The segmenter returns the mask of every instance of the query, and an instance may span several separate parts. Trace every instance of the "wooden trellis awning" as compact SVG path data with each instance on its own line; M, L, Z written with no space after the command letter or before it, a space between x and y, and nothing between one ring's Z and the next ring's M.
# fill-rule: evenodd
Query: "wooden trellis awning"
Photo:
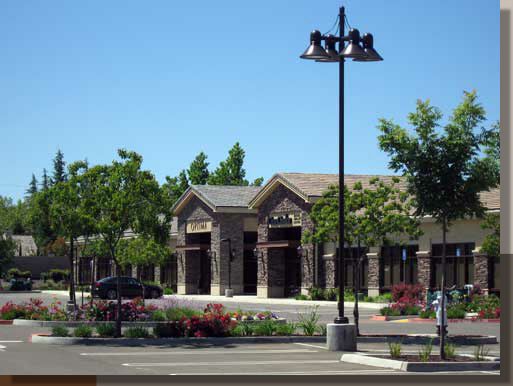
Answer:
M256 248L296 248L301 245L299 240L277 240L279 241L274 241L260 242L256 243Z

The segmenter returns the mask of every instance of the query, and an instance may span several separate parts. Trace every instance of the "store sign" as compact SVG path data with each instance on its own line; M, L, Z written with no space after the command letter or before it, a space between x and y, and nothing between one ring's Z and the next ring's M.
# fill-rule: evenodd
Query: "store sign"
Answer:
M198 233L211 232L212 226L212 221L196 220L198 221L188 221L187 224L186 229L186 233Z
M269 217L268 224L269 228L275 228L296 227L302 225L301 217L301 213L297 212L291 212L289 213L284 213L276 215L272 215Z

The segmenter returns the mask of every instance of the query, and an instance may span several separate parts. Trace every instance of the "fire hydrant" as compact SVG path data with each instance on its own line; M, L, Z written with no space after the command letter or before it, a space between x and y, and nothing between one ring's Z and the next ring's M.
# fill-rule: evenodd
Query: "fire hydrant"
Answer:
M436 313L436 322L437 334L439 337L441 333L441 329L440 326L443 325L444 336L445 335L447 335L447 327L448 323L447 314L447 296L444 296L444 319L442 324L442 300L441 302L442 297L441 294L438 294L437 298L433 301L433 305Z

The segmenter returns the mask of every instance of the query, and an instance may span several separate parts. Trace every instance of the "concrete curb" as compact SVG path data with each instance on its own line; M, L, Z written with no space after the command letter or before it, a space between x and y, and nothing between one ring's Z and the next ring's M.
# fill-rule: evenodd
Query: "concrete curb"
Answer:
M123 346L146 345L164 345L193 344L215 344L219 345L234 344L261 343L320 343L318 342L326 343L326 336L300 336L244 337L221 337L217 338L213 337L201 338L192 337L188 338L152 338L146 339L142 338L138 339L126 338L86 338L64 337L54 337L43 334L32 334L31 339L32 343L67 345L81 344L90 345L112 345Z
M384 358L379 358L380 354L364 353L359 354L343 354L340 360L342 362L394 369L406 372L429 372L452 371L487 371L500 370L500 358L494 357L485 357L486 361L474 362L409 362ZM465 354L459 354L460 356L471 357L471 355Z
M7 291L2 290L0 291L0 295L3 294L14 294L31 293L42 293L42 291L41 290L23 291Z
M433 345L439 344L440 338L435 334L411 334L407 335L365 335L357 337L357 343L390 343L399 342L405 344L427 344L431 339ZM454 335L446 337L448 343L463 345L497 344L498 342L496 336L462 336Z
M14 319L11 324L18 326L41 327L77 327L81 325L87 325L92 327L103 324L108 323L115 323L115 321L48 321L34 320L18 319ZM146 327L154 327L161 324L166 324L170 321L156 321L140 322L136 322L122 321L123 327L133 327L137 326ZM236 321L239 323L260 323L266 320L251 320L249 321ZM278 323L286 325L287 319L283 318L273 319Z
M387 316L375 315L370 317L370 320L381 321L392 321L403 320L408 319L408 322L421 323L435 323L437 319L433 319L427 318L429 319L420 318L417 316ZM500 319L479 319L448 319L448 323L500 323Z

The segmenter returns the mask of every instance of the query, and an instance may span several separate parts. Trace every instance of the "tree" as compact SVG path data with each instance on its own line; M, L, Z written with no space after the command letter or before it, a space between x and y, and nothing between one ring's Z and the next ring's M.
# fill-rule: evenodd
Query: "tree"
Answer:
M60 182L64 182L67 178L66 172L65 169L65 163L63 154L60 148L57 152L55 157L53 161L54 170L52 179L51 181L52 185L54 185Z
M17 245L10 235L0 232L0 277L2 277L4 271L6 266L10 264L13 260L17 247Z
M44 168L43 171L42 181L41 188L44 191L48 189L50 185L50 180L48 177L46 168Z
M485 120L485 112L482 106L477 103L476 91L464 94L463 101L456 107L447 124L443 128L443 133L436 132L443 114L439 109L430 105L430 101L417 101L416 112L408 115L409 122L413 125L416 135L412 135L391 120L380 119L378 128L382 134L378 136L379 147L391 157L389 164L390 168L396 171L402 171L407 178L409 193L415 196L416 216L431 216L441 225L443 242L441 287L442 295L442 321L444 317L445 286L446 234L451 222L467 216L483 216L485 210L479 198L479 193L494 188L498 184L496 166L486 158L479 158L479 152L482 147L487 145L490 130L485 130L480 134L475 133L475 129ZM440 357L445 359L444 345L445 341L445 331L441 327Z
M38 184L37 180L34 174L32 174L32 177L29 187L26 191L28 199L32 194L33 194L37 192L38 190L37 186Z
M480 226L484 229L489 229L493 232L486 236L482 243L481 250L489 256L494 257L500 257L500 213L490 213L485 216L484 221Z
M94 226L94 222L85 205L92 198L86 195L88 164L84 161L77 161L69 166L69 176L66 180L60 181L51 187L49 191L52 196L50 208L50 221L58 236L70 243L67 249L70 266L70 299L76 308L74 262L74 244L79 236L86 234L90 234Z
M118 278L117 283L117 310L116 335L121 336L121 290L119 276L122 261L119 254L120 241L126 231L132 230L140 236L153 237L158 233L162 239L169 234L171 215L170 205L171 199L167 197L152 174L148 171L141 170L142 158L139 154L121 149L118 154L122 161L113 161L111 165L99 165L89 169L87 173L90 179L94 193L94 198L90 204L90 209L96 225L98 234L108 247L109 255L115 265Z
M171 178L168 176L166 176L166 182L163 186L164 191L166 191L169 198L173 204L178 200L178 199L185 191L189 187L189 183L187 179L186 171L182 170L178 177Z
M28 210L28 222L33 237L39 252L47 253L49 245L56 240L57 236L50 219L50 211L52 200L52 195L49 188L34 193L29 201Z
M364 250L380 245L397 244L402 244L406 243L405 236L409 239L417 239L421 234L418 219L410 216L411 206L411 197L407 192L403 192L395 185L400 182L398 178L393 178L389 184L376 177L369 180L370 188L364 189L361 182L355 183L351 190L344 186L344 247L357 246L358 251L354 266L355 288L355 303L354 314L357 334L359 334L358 323L359 319L358 300L360 266L364 255ZM338 209L338 186L331 186L312 207L311 217L314 224L314 231L306 235L305 241L318 243L329 241L338 242L338 226L339 222Z
M201 151L192 162L187 172L188 178L191 185L203 185L207 183L209 176L208 165L210 163L206 162L207 156Z
M250 184L245 179L246 172L243 166L245 152L239 144L238 141L231 149L227 158L225 161L221 161L219 166L214 172L210 174L208 181L209 185L231 185L246 186Z
M262 186L263 180L264 180L263 177L258 177L260 178L256 178L251 185L252 186Z

